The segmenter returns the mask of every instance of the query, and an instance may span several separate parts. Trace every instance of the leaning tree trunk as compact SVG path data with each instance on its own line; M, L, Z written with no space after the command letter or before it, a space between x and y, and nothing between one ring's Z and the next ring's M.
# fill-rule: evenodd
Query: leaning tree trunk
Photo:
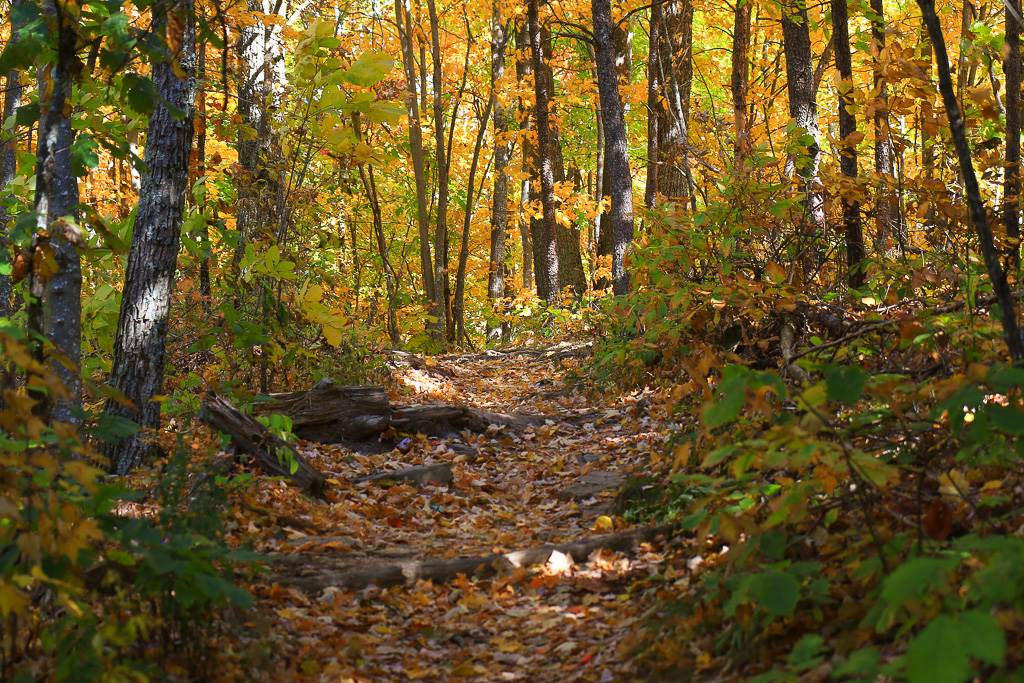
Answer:
M33 239L34 258L29 280L28 329L39 339L45 338L66 362L55 362L51 365L67 390L67 398L54 402L51 397L41 396L35 411L49 414L55 421L76 422L72 409L81 405L81 266L76 246L84 246L81 235L64 217L78 218L74 208L79 202L78 182L73 173L71 148L74 138L70 118L66 113L72 93L73 72L75 67L78 15L64 10L64 6L47 1L43 9L56 18L57 31L56 64L39 65L40 115L37 145L36 190L35 195L36 233ZM37 360L44 360L45 349L41 343L37 347Z
M1020 240L1019 210L1020 206L1020 145L1021 123L1020 109L1021 103L1020 93L1021 83L1020 27L1017 20L1020 15L1020 0L1006 0L1008 4L1005 10L1005 27L1006 37L1004 51L1004 69L1006 80L1006 137L1003 217L1008 239L1006 253L1010 270L1019 266Z
M853 84L851 49L849 41L848 10L847 0L831 0L832 24L835 58L841 81L839 89L839 111L840 169L851 186L858 176L856 145L852 137L856 132L856 117L850 109ZM864 282L863 262L865 253L859 201L855 198L854 188L840 188L843 205L843 230L847 255L848 283L850 287L859 288Z
M633 209L632 182L629 164L624 116L615 61L616 50L613 41L613 27L610 0L592 0L596 68L606 143L606 175L609 179L611 203L608 218L613 238L612 263L612 276L613 292L617 295L628 294L630 287L630 277L625 265L625 257L633 236Z
M823 238L825 222L824 205L819 174L821 152L814 87L814 78L807 10L802 0L789 0L795 4L784 5L782 21L790 115L795 120L798 127L806 132L810 139L801 158L795 161L795 170L802 180L803 201L806 217L804 253L811 252L818 254L819 241Z
M1008 347L1011 358L1016 364L1024 360L1024 345L1016 315L1016 309L1005 272L1001 265L975 173L960 107L954 92L942 26L936 13L933 0L917 0L929 31L935 55L939 79L939 88L946 111L967 195L971 215L986 268L998 301L1004 339Z
M495 0L492 4L491 31L491 103L493 118L494 146L494 186L492 199L488 293L492 311L487 326L487 339L496 339L503 336L502 331L507 328L501 323L500 301L504 295L506 238L508 227L508 176L506 172L509 160L510 148L507 138L508 122L506 109L498 94L499 82L504 74L508 29L502 13L502 0Z
M189 162L194 130L195 74L195 0L187 0L174 6L165 0L156 9L157 21L166 21L170 12L179 12L184 24L179 45L170 44L171 52L167 59L153 65L153 80L161 99L149 119L145 157L146 168L125 275L125 281L116 334L110 383L122 392L132 405L113 400L107 402L106 414L133 420L145 430L153 431L159 427L160 402L152 400L160 393L163 380L168 322L186 197ZM157 448L150 435L141 431L103 447L112 471L122 475L151 460ZM175 61L186 76L183 80L176 75ZM185 112L179 119L174 116L173 110Z
M539 166L540 194L543 216L540 251L543 259L543 269L544 283L538 278L538 292L549 303L557 302L559 294L559 268L556 231L554 179L551 151L549 115L549 91L545 76L539 14L539 0L529 0L529 23L536 102L535 107L536 113ZM535 268L541 269L540 259L535 257ZM535 254L537 246L535 237Z

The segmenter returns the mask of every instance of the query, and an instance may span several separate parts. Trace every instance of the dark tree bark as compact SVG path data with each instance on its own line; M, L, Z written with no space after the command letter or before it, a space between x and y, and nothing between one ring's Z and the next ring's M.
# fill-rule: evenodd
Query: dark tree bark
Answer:
M10 217L7 209L2 202L7 192L7 188L16 175L17 158L15 144L16 135L13 129L9 135L3 132L2 125L13 115L21 104L24 88L20 83L20 69L10 69L5 76L2 110L0 114L0 317L10 317L13 312L13 288L10 275L6 273L3 266L12 264L10 248L8 237ZM9 45L19 41L19 26L12 24ZM12 388L0 379L0 401L2 401L2 390ZM21 0L12 0L11 10L21 4Z
M784 5L782 22L790 115L809 137L804 157L796 161L795 170L803 181L804 203L807 223L805 236L812 244L804 248L817 252L816 242L822 238L825 224L824 205L820 184L819 169L821 152L814 87L813 66L807 11L802 0L791 0L794 4Z
M852 184L858 176L857 156L855 144L851 138L856 132L856 117L850 110L851 101L849 95L853 87L852 62L849 35L847 0L831 0L833 39L836 65L841 81L839 89L839 107L840 167L843 174ZM863 262L865 255L860 207L858 199L847 197L848 192L841 189L839 193L842 197L844 239L847 253L848 283L850 287L859 288L864 282Z
M528 291L534 290L534 259L533 242L531 230L533 222L531 204L533 200L531 179L536 174L534 146L529 132L531 128L531 110L524 98L519 99L519 114L522 143L522 171L528 177L521 182L519 228L523 252L523 288ZM521 83L526 82L532 73L531 45L529 35L529 27L527 19L520 19L516 29L516 66L517 80Z
M1021 130L1020 99L1021 77L1020 41L1020 28L1018 21L1021 6L1019 0L1007 0L1008 4L1005 10L1005 27L1004 70L1006 81L1006 136L1003 217L1008 240L1007 249L1008 269L1016 269L1019 265L1020 237L1019 211L1020 207L1020 138Z
M379 256L383 267L387 299L386 327L393 347L398 347L401 343L401 335L397 319L397 294L399 282L399 277L392 265L388 245L384 235L383 216L379 201L373 165L367 164L359 167L359 173L371 210L375 240Z
M606 171L611 191L611 203L608 215L608 223L613 237L612 268L613 292L617 295L628 294L630 287L630 277L625 265L625 258L634 234L632 181L629 163L623 107L619 89L619 74L615 67L615 50L610 0L592 0L596 68L606 143Z
M446 152L443 77L443 67L439 39L439 22L435 0L428 0L430 27L432 64L433 109L438 192L434 239L434 270L435 300L442 303L443 313L438 319L439 333L443 337L448 329L450 310L447 293L448 287L447 262L448 251L447 236L447 211L450 198L450 181L448 157Z
M872 105L874 112L875 156L875 166L879 179L879 184L875 204L876 229L875 248L877 253L884 253L889 239L896 238L903 245L903 241L899 228L899 204L893 188L894 166L894 152L889 129L888 110L888 90L881 60L881 54L885 46L884 0L871 0L873 49L876 53L874 68L874 83L875 99Z
M456 327L456 341L462 339L469 343L469 338L465 328L465 310L464 299L469 253L470 231L477 198L473 196L476 191L475 181L488 121L495 99L495 95L493 91L479 120L479 126L475 142L468 180L467 196L456 279L456 288L454 300L454 323ZM487 168L481 181L481 191L486 178Z
M55 64L40 65L40 115L37 145L37 173L35 199L36 233L33 238L33 264L29 277L28 330L41 343L45 338L65 361L52 363L53 369L65 385L67 396L55 402L49 397L35 395L41 400L36 410L60 421L77 422L71 410L81 405L81 267L76 245L83 245L81 235L63 217L77 218L76 206L79 202L78 182L72 171L71 147L74 137L70 119L65 113L72 93L78 18L77 14L66 12L60 4L45 2L43 8L56 19L57 60ZM39 342L36 352L38 360L43 361L47 351Z
M150 116L145 151L146 172L143 177L141 194L127 264L114 351L110 383L124 394L130 406L111 399L105 407L106 414L132 419L146 431L159 428L161 405L152 399L161 392L165 361L165 347L185 202L188 189L188 167L194 132L195 74L195 0L186 0L176 6L164 1L155 7L157 21L166 21L168 12L178 12L184 23L179 51L153 66L153 82L162 99ZM122 475L151 460L157 447L148 435L142 431L103 447L112 471ZM168 106L186 112L182 118L175 119ZM174 61L187 76L182 80L175 74Z
M658 14L661 27L657 49L652 49L653 58L657 59L664 104L659 111L658 132L658 192L665 197L690 203L692 209L696 209L695 188L689 159L688 140L690 97L692 86L692 24L693 8L691 0L668 0L652 5L652 11Z
M750 39L752 1L748 0L737 0L735 10L731 72L731 87L734 115L734 154L738 162L747 156L750 150L750 139L747 121L747 95L749 84L749 68L748 47Z
M500 312L500 302L504 295L506 238L508 227L508 195L509 179L506 171L509 161L510 147L506 138L508 131L508 113L498 94L498 83L505 73L505 53L508 40L508 27L502 13L501 0L495 0L492 4L491 31L491 103L493 118L494 148L494 188L492 197L488 294L492 309L493 321L488 323L487 336L490 340L503 337L502 330L506 328L499 322Z
M424 294L429 315L440 321L443 314L439 300L436 296L432 258L430 248L430 233L425 165L419 103L417 97L417 70L414 54L412 17L403 0L395 0L395 12L401 45L404 72L407 84L406 106L409 118L409 129L410 151L416 190L418 232L419 236L420 258ZM435 322L427 325L439 336L440 331Z
M549 114L550 92L545 75L539 13L539 0L529 0L529 23L536 101L535 105L536 113L539 166L540 194L543 216L540 250L543 259L535 258L535 266L538 270L538 294L549 303L555 303L559 295L559 268L556 231L554 177L551 153ZM535 251L537 246L535 237Z
M658 127L660 106L659 101L662 87L656 54L657 45L661 39L661 12L656 12L652 6L648 30L650 50L647 74L648 78L647 109L648 124L647 131L647 172L644 201L646 208L651 209L656 205L658 190Z
M936 14L933 0L918 0L934 49L939 79L939 89L942 96L959 162L973 222L986 268L998 300L1004 338L1014 363L1024 362L1024 340L1021 336L1011 291L996 248L974 169L960 108L954 92L942 27Z
M197 161L195 177L190 182L191 184L206 176L206 140L207 136L206 117L206 42L202 41L198 46L197 81L197 131L196 135ZM203 298L203 309L205 313L210 314L212 294L210 278L211 245L208 222L204 219L201 223L200 243L202 252L200 258L200 291ZM200 211L205 213L205 206L196 206ZM190 189L189 196L194 197Z

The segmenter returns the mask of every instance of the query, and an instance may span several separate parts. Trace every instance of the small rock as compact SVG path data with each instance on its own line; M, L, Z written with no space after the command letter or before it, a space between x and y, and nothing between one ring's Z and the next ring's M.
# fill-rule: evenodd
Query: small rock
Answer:
M616 489L625 482L626 476L620 473L600 470L596 470L580 477L575 482L559 493L559 499L564 501L571 500L581 501L591 498L604 491Z
M376 473L355 478L352 482L357 483L367 481L376 483L386 481L407 482L419 486L430 484L449 484L455 480L450 466L447 462L413 467L390 472Z

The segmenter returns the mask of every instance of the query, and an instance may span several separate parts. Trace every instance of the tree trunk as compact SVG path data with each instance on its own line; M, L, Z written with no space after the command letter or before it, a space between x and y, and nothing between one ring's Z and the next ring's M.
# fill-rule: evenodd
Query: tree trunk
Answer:
M802 0L789 0L795 4L784 5L782 21L790 115L809 138L804 155L795 161L795 170L802 180L806 220L804 253L812 252L817 258L820 254L818 242L824 237L825 214L819 174L819 168L821 152L813 74L813 65L807 12Z
M1020 109L1021 103L1020 93L1021 83L1020 28L1018 21L1021 5L1019 0L1007 0L1008 4L1005 10L1005 25L1004 70L1006 81L1006 136L1003 217L1008 240L1007 249L1008 269L1017 269L1019 265L1020 235L1019 213L1020 205L1020 145L1021 123Z
M78 220L74 208L79 202L78 182L72 171L71 147L74 139L70 118L66 114L71 96L76 47L78 15L64 10L62 5L48 1L43 4L44 11L56 18L57 31L56 62L39 67L40 112L34 206L36 217L36 233L33 239L33 262L29 283L30 302L27 307L29 332L40 340L45 338L65 361L50 364L67 389L67 396L54 403L53 397L38 396L37 413L48 413L55 421L78 422L71 410L81 406L81 293L82 279L80 261L76 246L84 246L81 235L71 224L61 219L69 216ZM36 349L37 360L44 361L45 350L41 342Z
M414 33L411 15L403 0L395 0L395 12L401 45L404 71L407 85L406 107L409 119L409 131L410 151L416 190L417 218L420 252L420 263L422 275L424 295L427 301L427 313L436 320L428 323L427 329L432 330L435 338L439 338L442 332L437 323L443 316L439 300L436 296L432 258L430 248L430 232L426 186L427 185L419 104L417 98L417 71L413 48L413 37Z
M531 42L534 79L537 130L541 203L543 215L540 248L543 261L543 283L538 280L538 292L549 304L557 301L559 294L559 269L556 230L554 180L551 152L549 114L549 91L545 76L539 13L539 0L529 0L529 29ZM541 268L540 259L535 258L535 266Z
M501 301L504 295L506 238L508 227L508 176L506 172L511 148L507 140L508 124L506 109L498 94L499 81L504 75L506 49L508 37L508 28L502 13L501 0L496 0L492 3L491 34L491 105L493 116L494 148L494 186L492 200L488 289L491 311L486 333L489 340L503 337L502 331L508 328L500 322L502 314Z
M534 246L531 232L534 224L533 213L531 206L533 200L532 181L537 173L534 148L530 134L531 126L531 109L524 98L519 99L520 118L520 130L522 154L522 171L526 177L521 184L519 226L523 251L523 288L528 291L534 290ZM517 78L521 88L533 72L530 54L532 47L529 36L528 20L523 19L517 24L516 35L517 58L516 63ZM546 280L539 276L538 280Z
M194 179L190 180L190 185L201 178L206 177L206 86L205 82L206 74L206 42L204 41L198 45L197 82L198 97L196 106L198 119L196 137L197 159L196 174ZM204 215L201 225L200 243L202 252L200 256L200 291L203 298L203 309L206 314L210 313L212 294L210 278L211 245L210 240L209 225ZM196 207L200 212L205 214L205 201L203 206ZM189 196L194 197L190 187Z
M440 331L442 338L448 329L449 320L447 260L448 251L447 236L447 211L450 198L450 180L444 131L444 109L443 68L439 37L439 23L435 0L428 0L428 7L430 22L431 50L432 62L433 111L438 194L434 238L434 272L435 300L442 302L443 314L439 318Z
M875 247L876 253L885 254L889 240L896 238L904 246L898 225L899 205L893 189L894 175L893 147L889 129L888 110L888 90L883 70L882 55L885 45L884 0L871 0L873 51L875 55L873 87L875 97L872 107L874 111L875 157L875 166L879 181L875 204L876 230Z
M2 201L8 187L15 177L17 170L16 130L12 130L9 136L3 133L2 126L13 115L21 104L24 88L20 83L21 70L13 68L5 75L3 104L0 113L0 317L9 318L13 313L13 289L11 277L5 266L10 266L12 262L8 237L10 217ZM19 41L18 31L21 27L12 23L9 46ZM7 374L4 367L0 367L4 379L0 379L0 403L3 390L11 388L6 381ZM12 0L11 11L20 4L22 0Z
M696 210L696 197L688 150L689 102L692 83L692 17L693 9L691 0L670 0L652 6L652 11L659 13L662 29L656 53L664 101L658 124L659 142L658 192L668 198L690 203L692 209Z
M1024 339L1021 334L1016 315L1016 310L1006 275L1001 265L974 169L961 111L954 93L947 52L941 24L936 14L933 0L918 0L934 48L939 78L939 88L944 104L958 158L970 209L971 218L978 236L978 242L994 292L998 299L1004 339L1014 364L1024 361Z
M479 126L475 143L468 180L466 206L459 254L454 303L454 320L456 327L456 342L461 338L469 342L469 338L465 328L464 298L469 254L470 229L476 204L475 191L475 180L488 121L496 95L492 90L491 96L479 121ZM481 190L485 180L487 170L485 167L484 176L481 180Z
M625 266L625 257L633 237L633 212L632 179L629 166L627 143L623 107L619 91L619 74L615 67L615 50L610 0L592 0L596 67L606 142L606 174L609 179L611 194L611 204L608 216L613 239L612 264L612 281L614 295L625 295L630 291L629 274Z
M843 174L852 186L858 174L856 144L851 138L856 132L856 117L850 110L851 100L850 96L853 86L852 61L849 37L847 0L831 0L833 39L836 65L841 81L839 88L839 109L840 167ZM851 288L859 288L864 282L863 262L865 254L859 200L847 198L855 195L852 188L840 188L839 194L842 198L844 239L847 253L848 283Z
M750 39L752 1L748 0L736 0L731 71L731 87L734 115L734 154L739 168L743 159L750 153L750 139L747 121L747 97L749 78L749 68L748 47Z
M399 279L391 263L389 251L383 228L383 215L379 202L373 167L371 163L359 167L359 174L370 205L372 215L374 232L378 253L382 263L384 274L386 291L388 300L387 305L386 326L392 345L397 348L401 343L401 335L397 320L397 294Z
M648 78L647 109L648 126L647 131L647 155L645 193L644 202L647 209L653 209L657 202L658 189L658 127L660 104L660 93L662 88L656 55L657 46L661 38L661 12L656 12L652 6L649 24L649 40L650 50L647 74Z
M188 190L188 167L194 132L195 74L195 8L193 0L177 4L163 2L155 8L156 21L166 21L169 12L181 12L184 25L179 52L153 66L153 81L161 99L149 119L144 160L147 166L128 258L114 350L110 383L124 394L132 405L110 399L105 408L106 414L132 419L147 431L159 428L160 402L152 400L161 392L165 361L165 346L185 201ZM124 475L152 459L156 445L147 434L140 432L103 447L112 471ZM186 75L184 80L175 75L175 62ZM173 109L185 112L183 117L175 119Z

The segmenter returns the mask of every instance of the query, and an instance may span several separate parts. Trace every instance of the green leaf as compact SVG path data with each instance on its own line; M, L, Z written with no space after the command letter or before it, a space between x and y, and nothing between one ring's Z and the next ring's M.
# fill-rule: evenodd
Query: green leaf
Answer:
M124 84L127 100L132 109L141 114L151 114L160 98L151 79L138 76L134 74L127 74L124 78Z
M918 598L931 589L940 589L945 586L948 573L957 565L957 560L953 558L916 557L902 564L886 578L882 588L881 597L889 605L898 605L909 599Z
M800 583L795 576L785 573L759 574L752 591L755 601L772 615L787 617L792 616L800 596Z
M971 668L966 644L962 639L965 634L949 616L939 615L931 621L917 637L911 642L903 659L905 673L910 683L961 683L971 677Z
M344 73L342 77L346 82L362 87L371 86L381 81L393 68L394 62L390 55L383 52L369 51L361 55Z
M828 374L826 380L828 400L839 401L849 406L856 404L860 399L868 378L867 374L858 367L840 366L832 369Z
M959 615L958 621L962 640L970 655L989 664L996 665L1001 665L1006 654L1006 642L1004 632L998 625L994 617L986 611L972 610Z
M76 137L74 142L71 147L72 157L72 172L77 177L83 177L87 175L90 170L98 166L99 160L96 150L99 146L89 133L81 132Z
M788 663L793 666L804 668L808 668L808 665L817 665L819 658L818 656L823 643L823 638L817 634L807 634L795 645L788 658Z

